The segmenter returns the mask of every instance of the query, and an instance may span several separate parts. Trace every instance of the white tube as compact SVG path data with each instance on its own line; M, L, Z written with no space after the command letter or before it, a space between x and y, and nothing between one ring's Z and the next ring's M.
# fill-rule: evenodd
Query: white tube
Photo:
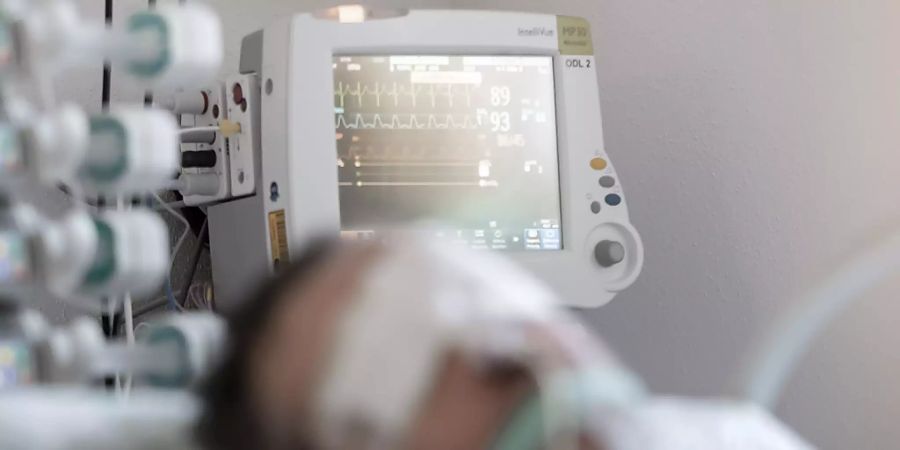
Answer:
M182 137L190 135L194 133L205 132L220 132L220 126L216 125L212 126L205 126L197 127L183 128L179 131Z
M159 58L163 48L161 44L163 38L159 34L145 31L137 34L131 33L125 30L111 30L99 25L92 24L80 26L68 35L68 51L63 56L66 60L66 65L83 65L87 62L100 62L107 60L115 64L140 63L152 62Z
M182 129L180 132L180 138L182 143L189 144L195 143L212 145L215 142L219 129L218 125L214 127L206 127Z
M195 115L201 115L206 114L210 106L210 102L208 94L200 90L189 90L175 93L171 95L163 96L157 101L157 106L163 109L169 110L176 114ZM219 127L215 127L217 132Z
M180 177L181 187L180 191L185 196L191 196L195 195L202 196L214 196L218 194L220 186L220 179L218 174L185 174Z
M158 346L136 345L132 346L125 344L110 344L104 347L102 354L98 355L91 365L92 376L101 377L119 373L140 376L152 375L159 376L168 376L181 370L179 359L180 349L172 345Z
M741 384L745 397L769 409L776 406L784 385L792 374L799 360L825 327L856 301L862 298L865 292L900 271L900 231L870 251L859 256L841 268L821 285L807 294L796 309L782 317L753 354L749 368L744 372L746 379Z
M199 448L192 438L192 430L202 411L202 405L193 393L185 391L157 390L136 391L127 402L116 401L100 389L77 387L51 387L5 391L2 396L3 406L0 410L0 449L44 449L55 450L73 448L98 450L187 449Z

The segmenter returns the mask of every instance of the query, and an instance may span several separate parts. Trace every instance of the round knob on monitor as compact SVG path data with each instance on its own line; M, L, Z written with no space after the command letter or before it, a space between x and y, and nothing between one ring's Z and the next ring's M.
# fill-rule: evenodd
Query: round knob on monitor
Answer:
M626 251L624 246L620 242L605 240L599 243L595 246L594 253L595 258L598 264L604 268L608 268L620 263L625 259Z

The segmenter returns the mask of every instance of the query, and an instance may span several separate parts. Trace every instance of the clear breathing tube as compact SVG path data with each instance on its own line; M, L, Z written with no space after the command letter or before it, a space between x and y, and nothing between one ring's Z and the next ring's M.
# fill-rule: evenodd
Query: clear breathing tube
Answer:
M740 384L743 397L769 409L776 406L785 385L808 348L827 326L855 302L863 298L866 292L900 272L900 232L897 232L869 251L858 256L839 269L822 284L805 295L797 308L782 317L752 355L751 363L743 373L745 377Z

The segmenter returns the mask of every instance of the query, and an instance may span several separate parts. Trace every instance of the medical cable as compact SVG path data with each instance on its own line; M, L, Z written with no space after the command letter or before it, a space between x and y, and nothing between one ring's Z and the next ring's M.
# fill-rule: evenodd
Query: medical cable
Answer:
M900 233L895 233L880 245L854 259L839 269L823 283L805 295L797 308L783 316L754 353L747 370L743 372L747 376L741 384L744 397L770 409L775 407L787 381L812 343L828 325L855 302L861 299L867 291L900 271Z
M153 193L154 198L158 201L159 205L170 214L180 221L184 225L184 229L176 242L172 252L168 273L168 279L170 280L172 270L174 266L174 262L190 231L190 224L184 216L178 213L161 198L158 193ZM180 304L176 301L173 306L180 311L184 311Z

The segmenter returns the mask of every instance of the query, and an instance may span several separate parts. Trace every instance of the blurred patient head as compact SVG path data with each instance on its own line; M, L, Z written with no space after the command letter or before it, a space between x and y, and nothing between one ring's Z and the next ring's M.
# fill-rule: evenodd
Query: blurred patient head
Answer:
M470 252L412 239L396 245L362 244L318 244L259 291L231 320L232 343L229 357L206 386L206 411L199 427L200 438L210 449L481 449L510 450L550 448L609 450L743 450L748 449L791 450L811 448L760 408L742 402L663 398L647 396L636 378L560 306L553 295L533 277L495 254Z
M362 416L384 406L384 424L397 430L389 445L404 448L453 449L490 447L518 409L535 395L535 380L523 365L503 362L488 366L470 357L454 342L476 340L469 347L480 345L474 336L456 336L459 330L477 335L479 328L462 322L487 318L525 322L553 311L551 294L507 262L425 244L387 247L376 244L324 244L316 245L259 292L232 320L233 342L229 359L207 387L207 412L200 428L201 437L212 449L249 448L298 449L369 447L373 440L383 439ZM353 402L340 387L363 385L373 398L360 401L361 405L344 405L344 409L359 408L358 424L344 413L330 411L327 405ZM516 306L507 309L497 308L506 297ZM418 396L409 394L409 385L420 386ZM428 355L428 348L441 348L438 356ZM442 316L440 324L430 315L436 311ZM446 333L433 333L439 327L447 327ZM339 419L342 426L334 430L334 419Z
M411 290L442 288L422 280L433 275L447 279L447 273L431 274L426 272L453 270L436 264L407 268L406 279L385 279L393 275L378 272L395 251L375 244L348 244L322 243L315 246L256 294L246 307L232 316L233 345L225 366L207 387L207 412L201 427L201 438L212 448L320 448L325 446L317 428L321 418L318 409L317 396L327 378L335 375L329 371L342 322L367 289L371 294L373 282L406 284L406 292L395 293L397 301L407 301ZM478 369L457 352L443 354L433 387L416 408L417 415L406 431L404 446L408 448L487 448L510 414L533 390L532 381L525 370L512 366L487 371ZM377 379L378 374L372 374L368 388L377 391L386 380ZM361 448L368 437L364 429L359 429Z

